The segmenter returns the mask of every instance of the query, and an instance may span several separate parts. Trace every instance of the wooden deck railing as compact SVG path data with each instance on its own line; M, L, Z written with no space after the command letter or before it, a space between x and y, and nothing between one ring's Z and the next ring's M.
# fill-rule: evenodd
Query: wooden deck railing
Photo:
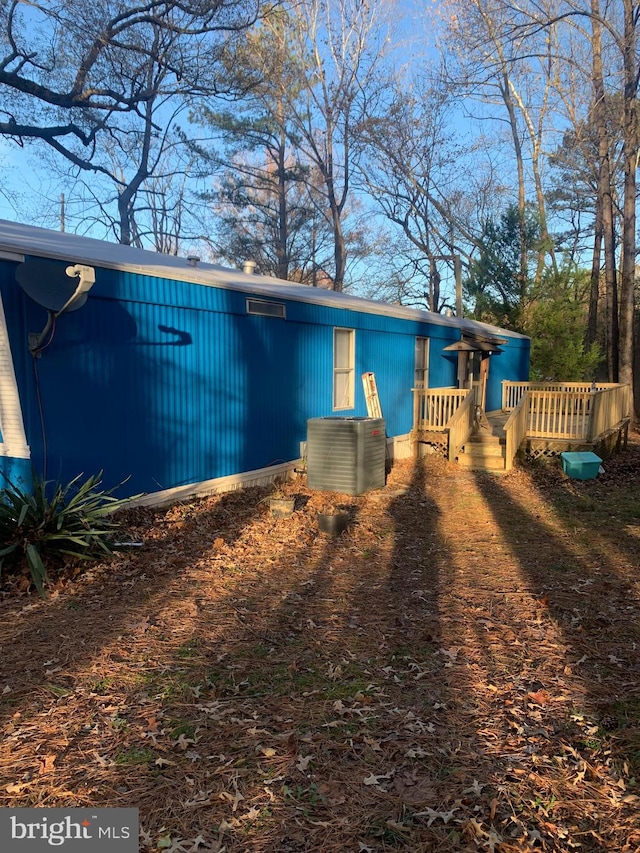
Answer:
M467 441L474 427L475 409L475 393L468 393L456 410L448 423L449 434L448 455L449 462L453 462L461 448Z
M631 400L630 387L626 385L618 385L593 394L593 400L590 413L589 440L594 441L599 437L610 431L624 420L630 417L631 407Z
M526 438L527 432L529 406L528 392L525 391L518 404L513 410L504 426L504 432L506 441L505 454L505 470L508 471L512 469L515 458L522 442Z
M594 442L629 418L631 401L629 386L609 383L594 388L589 383L532 384L527 390L524 383L504 383L512 387L503 392L503 400L510 404L519 394L519 400L504 428L507 440L512 442L514 456L521 441L525 438L552 439L586 442ZM526 424L526 433L522 433L522 423ZM512 394L513 386L517 386L516 393Z
M589 433L590 414L592 402L598 392L584 391L566 391L540 390L536 388L528 390L527 397L529 406L527 433L527 437L587 440Z
M502 411L510 411L516 407L526 391L533 390L568 392L589 392L595 390L599 391L619 387L616 383L596 383L595 389L593 383L583 382L514 382L504 380L502 384Z
M631 396L629 386L607 383L593 387L591 383L525 383L503 382L503 407L511 413L504 427L506 442L506 470L510 470L518 450L525 439L543 439L589 444L627 424L630 417ZM414 389L414 408L413 441L420 441L420 433L442 433L442 439L437 435L432 437L433 441L448 450L448 459L453 460L468 439L474 427L476 396L470 389L440 388L436 389Z
M414 396L414 430L425 431L445 431L450 420L463 401L470 394L469 389L442 388L432 389L417 389L412 389Z

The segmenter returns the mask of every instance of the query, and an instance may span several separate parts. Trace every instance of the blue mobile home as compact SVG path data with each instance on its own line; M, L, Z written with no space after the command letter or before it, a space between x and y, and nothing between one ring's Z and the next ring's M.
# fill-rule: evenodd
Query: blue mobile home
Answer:
M121 494L147 493L151 502L260 482L297 464L308 418L327 416L363 416L367 414L360 374L373 371L394 454L408 452L413 409L411 388L420 380L431 388L457 386L459 354L445 348L462 340L499 342L500 352L491 356L486 409L500 408L501 381L528 379L529 340L521 335L469 321L248 274L217 266L66 234L0 221L0 469L15 477L30 468L62 481L103 470L105 487L127 480Z

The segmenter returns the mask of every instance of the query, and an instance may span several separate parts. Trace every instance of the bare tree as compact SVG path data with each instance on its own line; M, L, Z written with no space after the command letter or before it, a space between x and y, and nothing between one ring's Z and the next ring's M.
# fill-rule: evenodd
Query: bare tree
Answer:
M448 271L451 278L456 255L469 264L475 250L481 246L482 223L491 212L497 212L496 202L503 194L497 175L490 167L478 168L478 153L455 125L458 103L438 80L419 79L412 84L401 76L388 91L387 103L365 117L358 129L358 142L362 149L358 181L379 206L385 217L401 231L405 241L395 241L394 251L398 259L394 278L399 295L405 302L425 305L435 312L453 306L456 300L440 286Z
M289 44L291 19L284 10L274 9L242 41L230 44L221 56L228 79L235 81L236 89L246 88L244 97L230 109L221 110L218 102L204 104L192 114L192 123L204 128L214 143L194 142L191 147L216 174L213 184L203 195L221 216L220 227L224 233L220 246L221 254L236 263L252 258L260 271L285 279L305 277L310 261L304 244L317 244L316 214L312 197L316 190L309 165L302 161L293 141L295 135L287 106L294 100L304 80L304 71Z
M605 353L609 381L618 381L618 282L617 253L620 240L622 217L621 199L623 194L621 106L621 96L606 86L604 69L608 64L601 24L596 14L580 28L565 27L565 52L571 59L563 64L562 82L558 89L570 127L563 135L563 140L550 157L553 188L549 195L549 201L556 214L572 220L570 231L561 238L571 237L571 258L579 263L591 248L590 296L585 345L588 349L599 340ZM599 0L592 0L591 9L598 10Z
M117 183L118 237L123 243L134 240L132 217L136 196L157 166L158 138L166 135L166 117L161 114L171 98L228 89L216 72L220 45L232 34L246 29L257 19L257 0L148 0L136 5L124 5L116 0L100 0L90 5L81 0L31 2L11 0L0 6L0 133L20 144L38 140L81 172L98 174ZM115 176L103 154L118 152L136 165L126 176Z
M187 106L178 99L154 97L146 103L140 116L119 118L118 133L105 136L94 155L90 169L77 166L53 152L39 153L50 175L55 178L55 186L65 188L67 230L99 231L117 242L143 247L152 247L161 252L174 254L178 251L180 232L184 240L204 229L198 223L202 213L195 191L199 174L199 167L176 123L182 114L186 114Z
M475 99L481 104L500 108L510 136L517 177L517 205L521 219L521 239L520 276L526 279L528 264L525 234L527 228L525 212L529 187L532 183L540 228L540 239L535 281L541 280L547 257L556 269L554 242L548 230L545 191L542 175L542 166L555 108L555 83L557 62L557 34L552 27L533 45L511 38L518 13L503 0L462 0L454 3L455 13L449 19L445 41L448 51L447 69L449 81L460 96L465 95L469 104ZM493 111L493 118L499 118L500 112Z
M298 148L321 177L322 205L330 221L333 234L333 262L332 283L335 290L343 290L348 258L345 224L352 192L353 171L358 152L354 142L354 134L369 101L379 85L377 73L384 51L387 8L383 1L364 3L353 0L301 0L292 7L295 24L292 34L292 44L304 74L303 84L287 104Z
M594 117L600 127L599 111L603 107L606 93L618 93L621 100L621 120L622 152L624 175L619 306L619 381L634 385L634 312L636 253L636 175L640 141L637 111L640 53L638 30L640 18L640 4L635 0L622 0L620 4L607 3L603 6L591 0L548 0L544 2L527 2L507 5L517 17L512 30L513 41L533 43L540 35L561 24L580 32L591 30L587 37L595 54L589 82L593 92ZM602 174L598 189L602 204L606 206L612 183ZM616 265L610 250L604 260L611 276ZM605 80L600 59L605 49L609 53ZM605 138L601 136L600 161L605 162Z
M600 247L598 241L600 234L604 248L606 297L606 350L609 381L618 382L619 362L618 278L616 260L616 238L614 196L614 141L607 115L607 102L603 70L603 41L599 5L599 0L591 0L591 33L593 106L590 114L597 136L597 188L596 229L591 278L591 291L588 333L588 342L595 342L597 326L597 312L599 289L599 273Z

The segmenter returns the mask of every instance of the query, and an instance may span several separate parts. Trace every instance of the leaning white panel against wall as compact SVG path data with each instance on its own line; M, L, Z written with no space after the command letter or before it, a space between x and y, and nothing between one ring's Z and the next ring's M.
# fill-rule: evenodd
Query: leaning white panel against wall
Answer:
M15 484L24 487L31 483L31 473L30 450L27 443L22 412L11 351L3 303L0 295L0 469L4 477L0 477L0 489L2 489L6 477Z

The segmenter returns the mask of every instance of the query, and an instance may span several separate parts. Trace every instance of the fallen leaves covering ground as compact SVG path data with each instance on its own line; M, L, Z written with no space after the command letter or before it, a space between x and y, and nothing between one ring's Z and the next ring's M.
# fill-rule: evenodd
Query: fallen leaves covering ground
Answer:
M7 591L1 604L0 708L4 737L0 751L0 806L139 806L142 850L278 853L364 851L635 851L640 849L639 787L640 759L640 597L638 570L640 547L640 444L637 436L596 481L569 481L555 464L523 468L501 478L464 472L437 458L396 463L384 490L355 498L308 491L303 478L283 488L298 501L294 516L273 519L261 489L228 494L160 510L132 510L125 516L127 534L145 545L59 585L46 602ZM317 532L317 513L334 504L352 515L348 531L333 539Z

